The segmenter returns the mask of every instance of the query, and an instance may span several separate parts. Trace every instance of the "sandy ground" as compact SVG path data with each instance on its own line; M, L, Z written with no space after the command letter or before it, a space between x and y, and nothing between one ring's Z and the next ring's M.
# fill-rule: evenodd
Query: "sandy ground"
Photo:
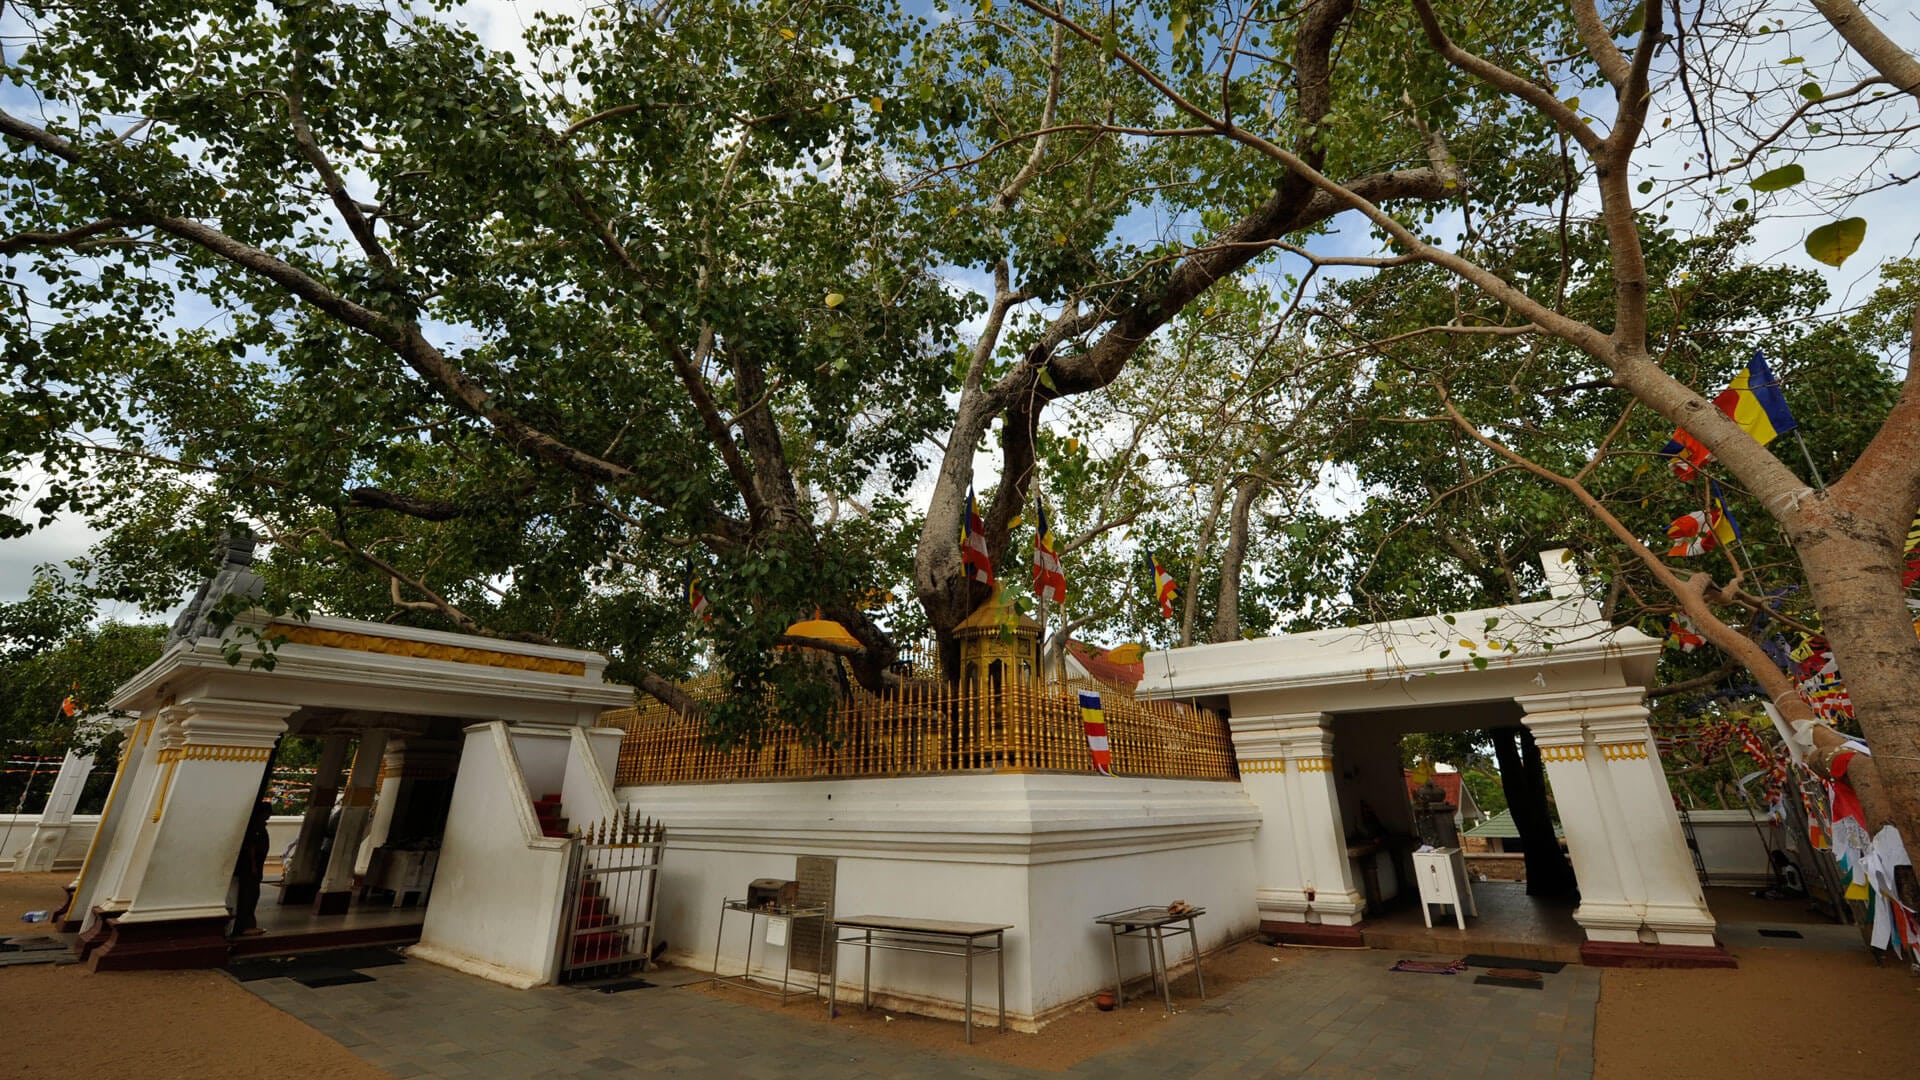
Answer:
M377 1080L388 1076L313 1029L263 1001L219 971L92 973L75 964L0 967L0 1028L5 1030L0 1077L62 1077L219 1080L248 1080L293 1069L301 1074L348 1080ZM23 911L58 908L72 873L30 874L0 873L0 935L37 935L48 927L18 921Z
M28 924L19 920L25 912L37 910L57 911L64 902L64 886L72 881L76 875L72 872L48 873L20 873L0 872L0 936L37 934L47 932L48 924Z
M1190 974L1173 980L1175 1014L1168 1018L1158 996L1136 999L1130 986L1127 1004L1103 1013L1090 1004L1054 1019L1040 1034L998 1033L991 1030L997 1015L991 1011L975 1011L976 1042L965 1044L960 1023L874 1009L864 1012L857 1003L841 1005L838 1018L829 1021L824 1002L790 999L784 1013L798 1019L826 1023L867 1036L892 1039L943 1052L967 1055L1034 1069L1061 1071L1129 1041L1177 1028L1183 1011L1212 1004L1241 984L1285 968L1299 954L1247 941L1202 958L1208 998L1201 1002ZM704 993L775 1011L783 1010L777 998L738 988L703 982L684 987L684 992Z
M1733 950L1741 965L1737 970L1662 971L1611 969L1603 972L1596 1030L1595 1080L1637 1080L1644 1077L1685 1075L1691 1080L1914 1076L1920 1069L1920 981L1899 961L1876 967L1869 953L1755 948Z

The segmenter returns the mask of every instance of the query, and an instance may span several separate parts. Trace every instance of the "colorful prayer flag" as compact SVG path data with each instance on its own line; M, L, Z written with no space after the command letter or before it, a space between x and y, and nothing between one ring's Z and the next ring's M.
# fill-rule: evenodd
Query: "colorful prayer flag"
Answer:
M1037 524L1034 545L1034 570L1032 591L1038 598L1064 604L1066 597L1066 584L1054 537L1043 505L1036 495Z
M1714 405L1764 446L1797 426L1775 376L1761 351L1756 350L1747 368L1735 377L1730 387L1715 396ZM1710 451L1681 428L1660 451L1673 459L1670 467L1680 479L1691 479L1711 456Z
M1144 553L1152 575L1154 596L1159 604L1163 618L1173 618L1173 602L1178 598L1178 586L1171 574L1167 572L1152 551L1148 550Z
M1706 644L1706 640L1696 630L1689 617L1683 614L1676 614L1669 623L1666 645L1678 649L1684 653L1689 653Z
M694 563L690 558L686 565L683 594L694 615L703 621L710 622L712 618L709 602L698 586Z
M1666 535L1675 542L1667 553L1669 557L1681 557L1702 554L1735 541L1740 535L1737 524L1726 507L1717 484L1710 481L1711 505L1709 510L1692 512L1677 519L1670 525Z
M973 491L969 487L961 540L962 565L967 569L973 579L992 587L995 581L992 561L984 532L984 523L978 512Z
M1097 691L1082 690L1078 693L1085 734L1095 770L1103 775L1112 776L1111 755L1101 697Z
M61 705L61 710L64 715L70 717L76 715L79 710L74 698L72 695L68 695L63 701Z

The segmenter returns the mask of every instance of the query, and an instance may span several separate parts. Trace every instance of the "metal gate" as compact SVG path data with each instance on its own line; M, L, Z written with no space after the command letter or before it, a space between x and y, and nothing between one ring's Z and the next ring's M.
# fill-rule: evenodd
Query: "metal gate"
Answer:
M560 937L560 982L615 975L648 965L655 939L655 897L664 841L663 824L634 816L629 808L619 816L577 829L570 849L567 900Z

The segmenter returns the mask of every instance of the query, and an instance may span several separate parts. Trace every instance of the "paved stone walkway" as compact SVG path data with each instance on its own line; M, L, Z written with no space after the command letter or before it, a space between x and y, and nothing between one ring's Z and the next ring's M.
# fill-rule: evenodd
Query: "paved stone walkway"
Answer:
M1059 1076L853 1033L704 995L662 987L608 995L575 988L516 991L413 960L364 971L373 981L311 988L286 978L258 978L243 985L396 1076L499 1077L675 1074L767 1080L822 1078L1039 1078ZM1142 1038L1079 1064L1065 1076L1112 1078L1370 1077L1414 1074L1447 1077L1591 1077L1599 972L1576 965L1545 977L1543 990L1474 985L1474 972L1451 976L1388 972L1397 954L1380 951L1300 951L1275 975L1246 983L1171 1020L1165 1033Z

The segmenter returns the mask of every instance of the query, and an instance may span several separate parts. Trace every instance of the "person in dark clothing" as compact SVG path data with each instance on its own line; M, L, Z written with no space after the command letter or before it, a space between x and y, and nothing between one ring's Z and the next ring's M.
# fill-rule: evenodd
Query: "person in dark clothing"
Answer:
M271 813L271 802L263 798L257 802L248 820L236 864L235 873L238 887L234 913L233 934L240 936L252 936L264 933L257 925L256 913L270 841L266 822Z

